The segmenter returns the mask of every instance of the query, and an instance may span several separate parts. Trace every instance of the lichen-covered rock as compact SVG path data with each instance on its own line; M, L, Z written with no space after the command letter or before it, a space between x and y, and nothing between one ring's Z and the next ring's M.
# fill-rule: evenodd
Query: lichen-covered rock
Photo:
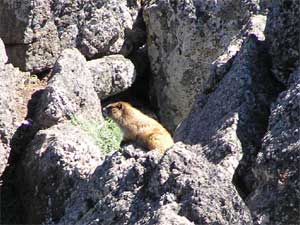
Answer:
M250 214L231 183L232 171L223 166L209 163L202 154L201 146L187 146L178 143L165 154L162 158L158 152L152 151L146 153L128 146L121 152L117 152L105 160L103 165L99 166L88 183L82 185L78 190L74 192L69 200L65 215L58 224L159 224L163 225L184 224L251 224Z
M289 76L293 70L298 60L299 65L300 51L300 16L299 18L300 10L300 1L290 0L273 0L268 2L269 10L267 23L266 28L266 40L269 46L269 51L272 57L272 70L278 80L285 84L287 84Z
M99 59L88 61L87 65L92 75L94 83L94 87L97 94L100 99L103 99L112 95L114 95L129 88L135 80L136 75L134 66L132 62L128 59L121 55L112 55L110 56L106 56Z
M280 94L276 102L272 107L268 130L263 139L262 150L257 157L256 166L254 169L258 182L258 187L248 200L247 202L252 213L255 224L265 225L269 225L273 224L280 225L288 224L293 225L299 224L300 218L300 157L300 67L290 77L290 84L288 90Z
M62 53L55 64L51 74L51 78L40 99L40 103L37 107L35 120L40 128L46 128L66 119L71 119L75 114L84 118L100 122L102 120L101 107L100 102L94 89L93 79L85 58L77 49L65 49Z
M27 224L39 224L43 221L52 222L48 219L55 221L63 215L65 205L64 203L79 182L88 179L89 175L93 173L95 169L103 161L103 154L99 148L95 144L94 140L89 137L84 131L70 123L65 123L54 126L46 130L39 131L31 142L26 150L26 155L22 162L22 166L18 173L18 177L19 185L23 187L18 190L21 197L22 204L25 206L23 210L24 215L23 222Z
M125 29L131 29L137 15L138 5L137 1L116 0L104 1L106 0L94 1L72 1L74 0L60 1L53 0L47 1L37 0L33 1L29 0L14 0L6 1L0 1L0 37L3 39L4 43L9 45L8 50L8 56L15 66L19 66L24 70L33 72L44 71L52 67L57 57L64 48L78 47L85 56L90 58L119 52L122 48L125 36Z
M159 115L162 121L169 129L174 130L178 124L186 117L190 110L197 93L202 92L211 73L214 69L213 63L223 54L228 55L222 58L228 62L239 49L241 44L242 38L246 31L242 29L248 22L252 14L256 12L258 5L256 0L246 0L238 1L234 0L218 1L205 1L201 0L187 1L178 1L153 0L149 2L145 7L144 12L144 16L147 27L148 35L147 40L149 57L153 74L153 87L159 111Z

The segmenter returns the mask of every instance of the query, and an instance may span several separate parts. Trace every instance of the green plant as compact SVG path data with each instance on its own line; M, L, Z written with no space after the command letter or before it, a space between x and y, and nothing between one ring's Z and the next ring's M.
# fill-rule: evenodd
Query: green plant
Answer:
M121 141L122 141L122 133L120 129L117 125L113 120L109 118L105 119L102 123L97 123L99 122L84 119L74 115L71 117L71 121L73 125L78 126L85 131L88 135L92 137L95 142L103 152L103 153L107 154L118 149L119 149Z

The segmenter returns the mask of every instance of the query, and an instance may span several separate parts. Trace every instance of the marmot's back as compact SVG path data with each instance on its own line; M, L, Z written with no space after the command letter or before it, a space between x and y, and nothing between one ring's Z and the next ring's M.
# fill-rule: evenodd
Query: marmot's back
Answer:
M124 140L129 140L136 141L150 150L157 149L163 152L172 146L174 143L172 138L168 131L160 124L155 120L144 114L140 111L132 106L128 103L124 102L117 102L109 105L105 108L108 114L120 127L123 132L124 136Z

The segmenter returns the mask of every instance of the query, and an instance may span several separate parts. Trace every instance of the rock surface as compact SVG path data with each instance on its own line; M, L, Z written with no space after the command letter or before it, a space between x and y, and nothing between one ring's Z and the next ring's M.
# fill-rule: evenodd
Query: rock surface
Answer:
M276 102L272 107L271 114L269 121L268 131L263 139L262 150L258 155L255 168L255 172L259 185L255 192L250 196L247 202L251 210L254 221L258 224L269 225L273 224L280 225L289 224L294 225L299 224L300 218L300 166L300 119L300 67L291 75L290 84L288 90L280 94Z
M300 19L298 15L300 14L300 2L291 0L282 0L278 1L270 1L268 5L269 5L269 10L267 23L266 30L266 40L269 46L269 51L272 57L272 70L278 80L287 85L288 77L292 72L297 62L299 66L300 50Z
M73 1L69 0L65 1L58 1L54 0L48 1L14 0L6 1L0 2L0 36L9 47L7 48L10 61L16 66L20 67L24 70L32 72L38 72L46 70L52 67L56 59L62 50L66 48L77 47L88 58L119 52L122 48L125 36L125 28L131 29L137 15L138 5L136 1L117 0L105 1Z
M65 49L55 64L51 74L51 78L40 99L40 103L38 106L35 120L40 128L46 128L56 124L66 119L70 119L75 115L91 120L98 121L102 121L101 105L94 88L92 75L87 65L86 59L84 57L77 49Z
M159 116L162 121L170 130L174 130L179 123L187 116L190 110L197 93L202 92L211 74L217 67L212 64L216 61L224 54L222 60L227 62L239 50L244 32L243 28L247 23L253 13L255 13L258 7L257 1L242 0L242 1L229 0L225 1L204 1L200 0L196 1L174 1L154 0L144 7L144 16L148 33L147 40L149 57L153 74L153 87L156 100L159 110Z
M88 183L83 184L78 190L74 192L69 200L65 215L58 224L162 224L225 224L251 224L250 214L231 183L232 170L228 170L225 166L209 163L202 154L201 146L186 146L179 143L172 148L160 159L161 155L157 151L144 152L129 145L124 148L122 152L117 152L106 159L103 165L99 166Z
M241 50L235 58L228 72L218 84L215 90L206 95L200 95L197 99L190 114L186 120L184 120L175 132L175 139L189 144L197 144L213 146L223 146L222 151L211 148L206 152L208 159L216 155L221 158L225 155L230 154L232 144L239 140L242 144L236 149L244 154L243 159L240 163L240 170L237 171L241 184L246 195L250 193L255 187L255 181L251 169L252 164L255 162L256 156L260 147L261 139L266 131L270 105L275 99L280 90L278 85L272 78L268 70L268 63L263 42L258 41L256 37L252 36L243 44ZM233 138L228 140L223 138L228 136ZM239 164L239 159L235 159L235 163ZM232 130L233 125L238 128Z
M19 189L22 203L24 207L24 223L29 224L41 224L41 222L52 222L48 219L55 221L63 215L65 205L64 203L78 183L88 179L89 175L93 173L95 169L103 161L103 154L91 138L84 131L70 123L64 123L52 127L46 130L39 131L31 142L26 150L26 156L22 161L22 165L19 169L18 183L24 188Z
M0 94L0 157L0 174L1 176L4 170L7 165L7 161L10 153L11 147L10 147L12 136L13 138L14 133L25 116L22 107L20 98L25 96L20 96L19 91L24 85L25 80L29 77L29 73L23 73L14 67L10 64L4 64L7 60L7 59L3 43L0 38Z
M121 55L113 55L109 56L106 56L99 59L89 61L87 65L91 73L93 78L94 88L100 100L119 93L127 89L132 85L135 80L136 75L134 66L132 62L128 59Z
M26 125L21 125L26 115L27 111L26 105L32 93L39 88L39 84L34 82L37 81L28 73L24 73L10 64L5 64L7 59L3 43L0 38L0 197L1 195L0 204L0 224L19 224L22 222L21 218L21 214L18 209L20 202L16 194L19 187L14 185L14 180L16 177L14 173L14 165L20 154L20 149L26 145L25 138L19 133L20 127L26 128ZM17 140L22 140L22 141L17 144Z

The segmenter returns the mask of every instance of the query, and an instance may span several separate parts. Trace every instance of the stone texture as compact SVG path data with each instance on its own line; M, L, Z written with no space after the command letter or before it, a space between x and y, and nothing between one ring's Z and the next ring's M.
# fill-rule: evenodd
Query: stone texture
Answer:
M21 105L20 105L22 101L19 99L23 97L19 95L19 91L24 85L25 80L29 77L29 73L24 73L13 67L10 63L5 65L0 66L0 174L1 176L4 170L7 165L7 161L11 150L11 140L15 132L19 126L25 116Z
M190 110L197 93L202 92L210 75L217 67L213 65L215 61L225 53L223 60L229 61L235 53L239 50L242 40L242 36L247 32L242 29L247 23L253 13L255 13L258 7L257 1L242 0L242 1L229 0L223 1L204 1L200 0L188 1L178 1L153 0L146 4L144 11L144 16L147 27L148 35L147 40L149 57L153 74L153 87L159 111L159 115L162 121L169 129L174 130L179 123L186 117Z
M15 66L19 66L24 70L34 72L38 72L46 70L52 67L56 59L62 50L66 48L77 47L86 57L90 58L119 52L122 48L125 36L125 29L131 29L137 15L138 5L137 1L116 0L106 1L102 0L98 1L71 0L63 1L52 0L48 1L38 0L34 1L30 0L4 0L0 2L0 37L3 39L4 43L10 45L7 49L10 60Z
M19 130L26 114L26 98L28 97L30 88L28 88L26 83L30 80L30 74L21 72L19 69L15 68L10 64L5 64L7 59L3 43L0 38L0 197L0 224L16 224L20 223L19 211L17 210L20 203L17 198L16 193L16 188L13 181L14 177L12 171L12 165L16 157L19 154L18 149L25 145L25 141L19 143L19 147L15 147L15 143L16 139L20 138Z
M272 225L270 224L282 225L287 224L294 225L299 224L300 218L300 178L300 136L299 132L300 126L300 67L290 76L289 88L280 94L277 100L272 107L269 122L268 130L263 139L262 149L257 158L256 165L254 169L259 186L250 197L247 202L251 210L255 224Z
M273 0L271 1L266 1L269 10L267 23L266 30L266 40L269 46L269 51L272 57L272 70L278 80L287 85L288 80L288 76L290 75L298 61L299 66L300 50L300 20L299 16L300 12L300 1L294 0Z
M19 169L18 176L19 185L23 187L18 190L24 209L23 208L24 217L23 223L28 224L41 224L42 221L51 223L50 218L54 221L60 218L64 211L64 203L79 182L88 179L89 175L93 173L95 169L103 161L103 154L100 149L96 146L94 140L89 137L84 131L70 123L64 123L52 127L46 130L42 130L37 133L26 150L26 156L22 161L22 165Z
M109 56L106 56L99 59L89 61L87 65L91 73L93 78L94 88L100 99L103 99L108 97L119 93L126 90L132 85L135 80L136 75L134 66L132 62L128 59L121 55L113 55Z
M69 200L65 215L58 224L151 224L169 225L174 224L252 224L250 214L231 183L233 171L223 166L209 163L202 154L201 146L187 146L179 143L172 148L160 159L161 155L156 151L144 152L130 145L125 147L122 152L117 152L107 158L103 164L98 167L88 183L83 184L78 190L74 192Z
M76 49L65 49L62 53L55 64L51 74L51 78L41 97L40 102L36 110L36 116L34 119L40 128L46 128L64 120L69 119L74 115L80 116L87 119L101 122L102 118L100 102L94 89L93 79L84 56Z
M269 112L269 107L274 100L281 89L272 77L268 69L268 56L265 54L266 50L263 42L258 41L256 37L252 36L243 44L241 50L235 58L228 72L212 92L198 97L189 116L181 124L175 132L175 140L190 144L198 144L210 146L205 153L209 160L213 155L213 159L222 158L233 151L231 147L235 145L234 151L243 152L243 159L240 163L238 158L233 160L232 163L240 164L236 174L239 183L238 187L242 189L241 194L245 198L255 187L255 180L251 169L259 150L262 138L267 128ZM236 141L241 141L241 145L236 145ZM217 151L211 146L219 146Z

